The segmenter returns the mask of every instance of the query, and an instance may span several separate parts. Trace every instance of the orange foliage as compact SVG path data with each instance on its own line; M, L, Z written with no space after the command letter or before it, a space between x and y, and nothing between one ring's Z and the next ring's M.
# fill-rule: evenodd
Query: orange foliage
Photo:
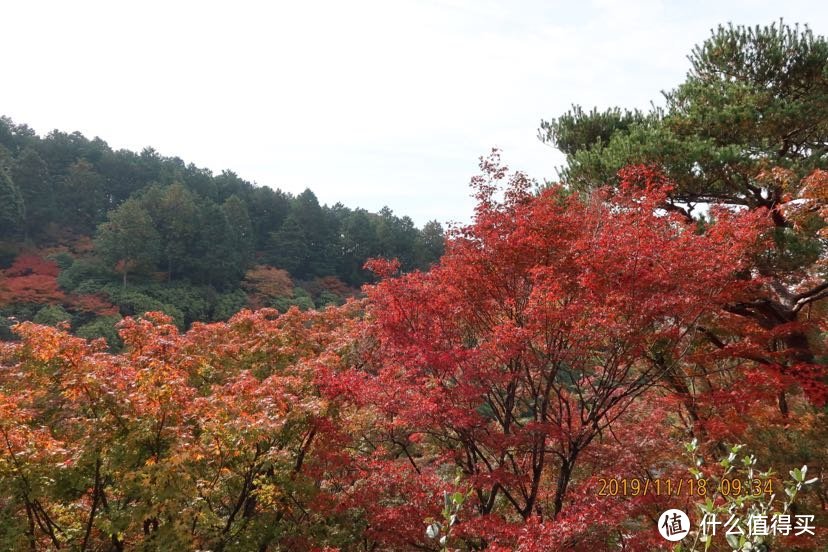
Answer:
M280 297L290 297L293 292L293 283L288 272L284 270L264 265L257 265L248 270L242 283L242 287L248 294L250 305L254 308L260 308L268 304L268 300Z
M328 504L334 495L313 485L325 473L334 473L338 454L348 437L340 428L348 425L335 397L323 396L320 384L329 380L341 361L336 351L344 346L357 320L357 304L310 314L293 309L281 316L275 310L243 311L224 324L197 324L184 335L162 313L148 313L142 320L128 319L121 324L121 336L128 349L121 355L105 354L103 340L88 342L55 328L23 323L15 327L20 343L0 344L0 466L0 499L7 524L18 528L0 535L0 545L39 549L136 549L158 540L176 550L221 549L244 531L276 528L287 537L273 545L298 550L312 549L300 521L319 495ZM66 494L60 486L69 480L78 493ZM5 481L23 491L7 495ZM101 507L104 500L119 507Z
M357 296L358 290L353 288L335 276L317 277L309 283L306 288L311 295L317 296L323 292L328 292L343 298Z

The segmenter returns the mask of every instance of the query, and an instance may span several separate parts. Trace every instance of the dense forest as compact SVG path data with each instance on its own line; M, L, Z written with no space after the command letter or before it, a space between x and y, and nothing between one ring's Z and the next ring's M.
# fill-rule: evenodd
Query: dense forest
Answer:
M55 323L69 320L73 329L86 337L105 336L117 342L114 325L122 316L157 310L170 314L183 329L194 321L225 320L244 306L287 308L292 305L309 308L342 302L372 277L362 266L371 257L398 258L405 270L428 267L442 254L444 234L440 224L432 221L419 230L408 217L399 217L386 207L378 213L336 205L321 205L310 189L296 196L265 186L255 186L227 170L217 175L176 158L163 157L149 147L139 154L126 150L113 151L103 140L55 131L41 138L28 127L0 117L0 286L0 337L9 337L10 319Z
M217 176L154 153L112 152L103 142L55 132L44 138L3 119L0 220L5 246L0 292L10 339L0 343L0 548L7 550L154 551L521 551L826 551L828 536L828 40L806 28L779 23L763 27L721 26L690 53L687 78L650 111L574 108L542 123L539 137L567 154L560 182L538 187L528 175L505 166L498 149L483 157L470 185L477 201L472 223L444 232L435 222L418 231L407 218L320 205L309 190L295 197L244 182L229 172ZM686 512L691 526L665 516L671 508Z

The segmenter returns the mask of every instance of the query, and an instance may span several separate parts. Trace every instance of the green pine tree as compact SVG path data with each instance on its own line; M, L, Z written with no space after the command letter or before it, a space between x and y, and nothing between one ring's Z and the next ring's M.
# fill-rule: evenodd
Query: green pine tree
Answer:
M19 189L5 170L0 170L0 238L6 237L10 237L21 234L25 213L23 197Z
M55 198L55 190L46 164L34 148L27 147L18 156L12 168L12 178L21 191L25 205L25 231L28 237L39 234L58 217Z
M96 241L96 250L101 257L122 275L123 286L126 287L129 273L153 269L158 261L160 252L160 239L150 216L137 199L132 198L126 201L116 209L108 213L108 221L98 226Z

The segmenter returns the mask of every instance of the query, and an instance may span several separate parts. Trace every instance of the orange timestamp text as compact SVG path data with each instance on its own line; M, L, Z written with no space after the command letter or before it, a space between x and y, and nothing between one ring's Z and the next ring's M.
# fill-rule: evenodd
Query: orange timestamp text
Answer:
M669 478L598 478L597 492L598 496L625 496L629 497L644 496L705 496L717 494L724 496L753 496L770 495L774 492L772 479L752 479L724 478L717 482L694 478L675 479Z

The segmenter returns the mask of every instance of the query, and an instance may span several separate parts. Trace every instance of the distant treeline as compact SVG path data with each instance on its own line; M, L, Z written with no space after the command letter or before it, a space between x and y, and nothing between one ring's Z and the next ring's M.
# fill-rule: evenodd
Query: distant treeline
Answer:
M337 205L321 205L311 189L295 195L265 186L256 186L227 170L218 175L175 157L165 157L148 147L140 153L112 149L101 138L89 139L80 134L54 131L41 138L29 127L0 117L0 241L41 246L59 242L70 236L95 236L95 255L123 280L161 272L171 281L184 281L225 291L238 288L248 268L257 263L285 269L298 281L334 276L350 286L360 286L371 277L362 267L368 257L398 257L404 270L425 268L441 256L443 245L443 230L438 222L430 222L419 230L408 216L399 217L386 207L378 213Z
M334 205L321 205L310 189L296 195L245 181L229 170L217 175L175 157L163 157L150 147L139 153L111 149L102 139L55 131L41 138L29 127L0 116L0 340L14 339L10 329L18 321L29 320L52 325L68 324L73 333L88 338L104 337L116 349L120 343L115 327L122 317L163 310L183 329L197 321L225 320L243 308L272 307L284 312L293 305L305 310L344 302L373 276L362 268L369 257L398 258L404 271L428 267L442 255L444 234L440 223L430 222L419 230L409 217L398 217L387 207L376 213Z

